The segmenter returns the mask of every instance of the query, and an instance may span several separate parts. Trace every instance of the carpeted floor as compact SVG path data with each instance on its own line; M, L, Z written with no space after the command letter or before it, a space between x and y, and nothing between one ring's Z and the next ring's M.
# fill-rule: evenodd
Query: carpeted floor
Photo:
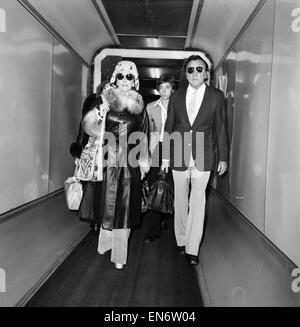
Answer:
M70 255L30 300L26 305L32 307L199 307L203 305L194 267L189 265L184 256L178 256L172 223L167 231L163 231L160 238L151 243L143 243L144 233L143 227L132 231L129 246L129 254L127 263L122 270L115 269L114 265L110 260L110 252L103 255L97 254L97 245L98 237L90 232Z

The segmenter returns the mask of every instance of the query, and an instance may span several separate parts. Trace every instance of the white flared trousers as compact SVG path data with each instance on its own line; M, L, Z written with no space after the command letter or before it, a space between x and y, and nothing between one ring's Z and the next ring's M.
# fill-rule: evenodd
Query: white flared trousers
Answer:
M127 260L128 248L128 241L130 233L130 229L120 229L106 230L101 227L99 235L98 248L98 252L103 255L106 251L111 250L111 261L115 263L126 264Z
M199 248L203 233L203 228L205 212L206 197L205 192L210 175L210 171L198 171L195 167L182 171L172 170L173 175L175 192L174 193L174 210L175 208L174 225L175 235L178 246L185 246L185 252L188 254L198 256Z

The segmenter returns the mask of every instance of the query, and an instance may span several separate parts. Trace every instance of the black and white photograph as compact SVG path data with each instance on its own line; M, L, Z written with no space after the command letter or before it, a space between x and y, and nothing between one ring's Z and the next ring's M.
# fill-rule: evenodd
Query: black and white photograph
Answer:
M294 308L300 306L300 169L300 61L300 0L0 0L0 307L97 308L99 323L125 325L178 323L199 325L205 312L214 308Z

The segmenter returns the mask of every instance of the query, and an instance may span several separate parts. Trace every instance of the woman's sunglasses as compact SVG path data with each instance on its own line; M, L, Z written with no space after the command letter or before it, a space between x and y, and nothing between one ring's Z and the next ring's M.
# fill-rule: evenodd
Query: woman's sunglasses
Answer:
M188 69L187 67L187 71L190 75L191 74L194 72L194 67L189 67ZM203 72L203 70L204 68L200 66L198 66L197 68L196 66L196 71L199 73Z
M132 74L127 74L124 76L123 74L119 73L116 75L116 78L119 80L123 80L125 76L127 80L130 81L134 79L134 75Z

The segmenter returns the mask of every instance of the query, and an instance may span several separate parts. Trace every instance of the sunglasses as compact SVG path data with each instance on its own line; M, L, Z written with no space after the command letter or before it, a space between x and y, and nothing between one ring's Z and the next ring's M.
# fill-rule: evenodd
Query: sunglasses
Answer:
M202 73L204 69L203 67L199 66L197 68L196 66L196 70L198 73ZM194 72L194 67L189 67L188 69L187 67L187 71L190 75L191 74Z
M124 76L123 74L119 73L116 75L116 78L119 80L123 80L125 76L127 80L130 81L134 79L134 75L132 74L128 74Z

